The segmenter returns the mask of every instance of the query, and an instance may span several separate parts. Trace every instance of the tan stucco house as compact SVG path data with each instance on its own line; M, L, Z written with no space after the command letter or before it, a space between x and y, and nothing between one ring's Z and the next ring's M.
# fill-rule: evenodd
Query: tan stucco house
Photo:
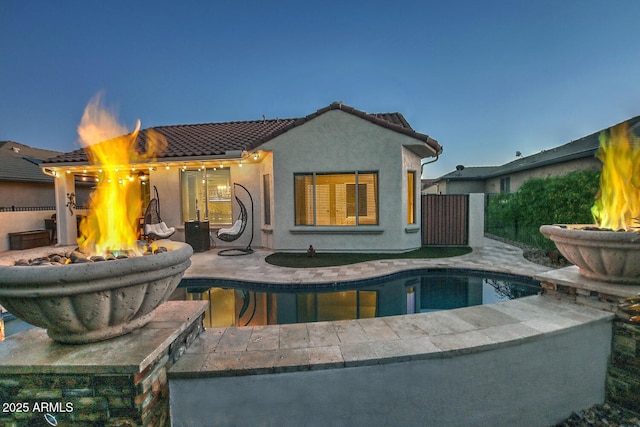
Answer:
M7 211L26 208L40 208L51 207L55 204L53 191L54 181L52 177L43 174L39 166L43 160L63 153L54 151L35 148L27 145L12 141L0 141L0 192L2 196L0 202L0 210Z
M185 223L207 220L213 235L216 229L230 227L238 216L240 207L235 200L236 195L249 207L247 195L233 184L239 183L248 190L253 200L253 225L249 219L244 235L231 244L216 240L217 246L242 245L253 230L253 246L282 251L305 251L311 244L318 251L407 251L421 246L420 219L420 183L422 159L438 157L443 149L435 139L412 129L400 113L369 114L340 103L334 103L302 118L151 127L167 140L166 150L154 160L132 165L129 172L147 189L156 187L160 196L162 221L177 230L172 239L185 241ZM44 171L55 176L57 210L64 212L65 195L74 191L74 176L92 180L98 169L89 163L83 149L49 159L41 165ZM60 244L74 244L77 236L71 220L58 214L58 232ZM139 133L137 144L144 146L148 129Z
M515 160L499 166L489 166L465 167L461 165L454 171L430 181L428 186L422 190L424 194L436 194L505 193L516 192L523 183L532 178L542 178L554 176L560 176L576 170L600 170L602 163L594 156L599 146L599 136L602 130L562 145L529 156L519 157ZM630 131L636 135L640 135L640 115L626 120Z
M54 179L43 174L39 166L41 160L61 153L35 148L13 141L0 141L0 251L5 251L11 249L10 234L14 233L45 229L45 219L50 219L54 211Z
M21 233L36 230L43 230L47 227L45 220L49 220L55 212L54 179L42 173L40 165L43 160L63 153L37 148L13 141L0 141L0 252L12 249L10 242L10 233ZM79 185L76 192L79 206L86 202L89 194L89 187ZM54 237L52 230L49 230L49 238Z

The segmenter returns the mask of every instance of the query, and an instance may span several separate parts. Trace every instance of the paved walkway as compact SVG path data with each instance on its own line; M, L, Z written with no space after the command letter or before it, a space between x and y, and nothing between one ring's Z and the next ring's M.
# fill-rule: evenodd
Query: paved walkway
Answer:
M380 260L342 266L318 268L290 268L274 266L264 260L272 251L258 249L251 255L226 257L217 255L218 249L196 253L191 257L192 265L185 273L185 278L210 278L227 279L267 283L322 283L354 280L382 276L403 270L430 267L472 269L507 273L528 276L548 271L548 267L533 263L524 258L521 249L485 237L485 247L475 249L469 254L455 257L432 259Z

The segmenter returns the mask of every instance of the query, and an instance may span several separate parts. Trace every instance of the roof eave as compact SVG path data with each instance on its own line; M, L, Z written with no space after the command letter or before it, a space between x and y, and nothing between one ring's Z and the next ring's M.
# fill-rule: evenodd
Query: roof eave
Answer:
M422 159L427 158L434 157L438 157L442 150L438 152L432 147L426 143L422 144L404 144L404 147Z
M224 160L242 160L242 150L234 150L232 151L228 151L224 154L197 156L163 157L158 157L151 159L143 159L131 162L132 165L138 164L161 163L173 163L196 162L204 162ZM67 167L88 166L93 164L88 161L63 162L43 163L40 164L40 168L44 169L47 168Z

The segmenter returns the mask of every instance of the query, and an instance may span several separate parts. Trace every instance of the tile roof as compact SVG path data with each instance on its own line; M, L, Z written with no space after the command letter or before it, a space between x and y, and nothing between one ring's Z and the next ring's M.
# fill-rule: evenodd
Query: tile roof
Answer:
M47 183L53 183L53 178L43 173L39 165L43 160L59 154L60 152L35 148L26 145L11 141L0 141L0 181L9 182L24 182Z
M164 159L173 159L203 157L220 157L230 152L256 149L266 142L329 111L338 109L357 116L376 124L417 139L428 145L434 151L439 153L443 150L438 143L427 135L415 132L400 113L389 113L371 114L360 111L340 103L334 103L303 118L262 120L182 125L166 126L158 126L140 131L136 144L138 151L145 151L148 132L152 130L164 136L167 141L167 149L160 157ZM84 150L80 149L47 159L46 164L67 163L86 163L88 160Z

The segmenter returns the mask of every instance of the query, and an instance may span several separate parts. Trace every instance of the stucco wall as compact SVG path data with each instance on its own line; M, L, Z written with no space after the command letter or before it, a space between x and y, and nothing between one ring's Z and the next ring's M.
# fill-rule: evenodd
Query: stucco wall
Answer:
M222 425L305 426L543 426L555 425L576 411L604 401L604 386L611 339L611 323L602 322L569 329L564 333L547 334L540 339L520 341L518 345L499 347L491 351L482 351L468 354L464 352L448 357L376 365L259 375L184 379L170 379L172 425L176 427Z
M0 207L8 207L12 206L21 207L55 207L55 193L54 184L34 183L4 182L0 182ZM88 202L91 191L91 185L86 184L76 183L75 188L76 200L77 206L85 206Z
M260 231L261 243L264 248L274 249L273 231L276 226L278 219L275 213L274 184L273 157L272 153L264 152L263 155L265 156L261 161L259 165L259 172L260 188L261 202L260 206L256 208L257 212L257 222L260 226ZM263 175L269 175L269 181L265 184L269 186L269 196L270 224L265 224L264 219L264 187L265 183L263 179Z
M8 233L36 230L45 230L45 219L50 219L55 212L53 209L48 211L7 212L0 212L0 251L5 251L9 250L9 238Z
M406 172L408 168L420 172L420 158L410 155L403 148L402 143L415 143L415 140L352 115L338 110L328 112L301 126L293 129L260 147L273 152L274 212L273 244L275 249L296 251L305 250L312 244L317 250L346 251L350 250L367 251L401 251L419 247L419 233L412 235L406 234ZM293 178L295 173L328 172L350 172L355 171L374 171L378 173L379 225L352 227L307 227L295 225L294 210L294 189Z
M484 182L480 181L448 181L445 185L443 194L462 194L479 193L483 193L485 187ZM499 188L499 180L498 182L498 190Z
M177 167L172 167L168 170L160 166L157 170L149 172L150 197L155 197L153 186L157 186L160 200L160 216L167 226L176 228L176 233L169 239L184 242L184 222L182 218L182 209L180 179L180 173L181 169Z
M50 184L38 183L1 182L0 183L0 193L1 195L0 206L5 207L15 206L18 207L34 207L55 206L55 196L53 183Z
M402 236L402 247L405 249L415 249L420 248L422 244L421 225L421 206L420 183L421 159L407 149L402 146L402 155L403 165L402 169L397 171L398 175L398 179L402 184L402 188L399 195L401 198L401 210L397 213L402 221L395 222L399 228L395 229L393 232ZM415 172L414 193L414 223L408 224L408 184L407 173L410 171Z
M479 248L484 246L485 199L485 193L474 193L469 195L469 207L468 228L469 232L468 239L468 245L473 248Z
M589 157L568 162L529 170L493 178L487 180L485 186L484 193L500 193L500 182L501 178L510 177L510 192L516 192L523 183L532 178L544 178L554 176L560 176L578 170L601 170L601 162L594 157Z

